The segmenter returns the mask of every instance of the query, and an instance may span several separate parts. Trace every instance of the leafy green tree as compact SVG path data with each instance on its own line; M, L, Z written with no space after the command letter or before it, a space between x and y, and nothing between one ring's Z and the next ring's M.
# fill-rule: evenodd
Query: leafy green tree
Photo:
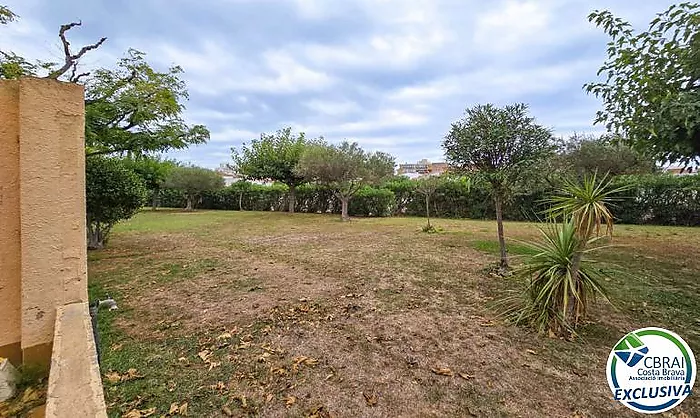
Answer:
M393 175L395 163L394 158L388 154L381 152L370 153L363 150L357 143L345 141L338 145L331 145L319 142L308 146L304 152L297 166L296 171L299 175L308 180L329 187L341 203L341 219L345 221L349 220L348 209L349 200L364 186L378 184Z
M689 165L700 157L700 47L700 4L682 3L672 6L652 20L647 31L636 33L628 22L616 17L609 10L595 11L589 15L589 20L602 28L611 39L607 47L608 58L597 73L606 75L604 81L591 82L583 86L587 91L602 99L604 108L597 113L596 122L605 124L608 129L620 135L620 139L642 152L665 162L679 162Z
M186 200L186 211L193 211L196 201L200 198L202 193L222 189L224 186L224 181L222 177L214 171L205 168L190 166L184 167L174 167L171 171L165 183L166 187L180 190L185 194Z
M511 194L528 170L551 154L553 149L551 131L547 128L538 125L532 117L528 116L528 107L524 104L515 104L500 108L490 104L485 104L466 109L465 116L452 124L451 129L442 143L448 162L457 169L468 172L474 171L490 185L495 205L500 253L500 266L503 270L508 267L507 254L503 228L503 203Z
M99 249L103 247L114 224L121 220L127 219L134 215L142 206L146 197L146 189L140 177L126 166L123 160L103 157L94 157L86 160L86 200L88 249Z
M163 160L159 157L141 156L134 158L128 158L124 159L125 164L140 177L151 194L152 202L152 209L156 211L160 191L173 168L177 166L177 162L170 160Z
M557 158L554 160L553 169L558 173L569 173L580 178L597 172L603 174L607 173L612 176L627 174L644 174L656 171L656 165L653 159L644 156L632 148L615 140L609 136L575 135L560 144Z
M258 180L269 180L281 182L289 187L288 211L293 214L296 203L296 188L306 182L303 176L297 173L295 169L308 143L303 132L295 135L289 126L272 134L262 133L259 139L252 139L250 146L242 145L240 152L233 147L232 155L236 172L247 179Z

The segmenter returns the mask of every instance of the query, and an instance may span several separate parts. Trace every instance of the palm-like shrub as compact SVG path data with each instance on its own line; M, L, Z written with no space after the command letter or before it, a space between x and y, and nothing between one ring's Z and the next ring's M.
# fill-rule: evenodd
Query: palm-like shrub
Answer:
M525 322L536 327L541 332L547 331L560 335L573 332L586 316L589 303L597 294L607 298L605 290L601 284L602 274L591 266L584 258L591 252L602 247L592 246L602 238L600 233L604 227L604 236L612 236L614 219L609 207L617 194L625 189L620 187L612 187L608 175L598 178L595 174L585 178L579 183L571 181L566 182L560 195L552 197L546 201L550 206L547 213L554 222L560 221L559 225L554 223L549 231L543 231L544 243L533 245L538 251L515 273L519 276L530 280L525 295L525 303L517 312L516 318L519 323Z
M589 302L599 295L607 300L607 294L601 283L604 278L602 273L586 260L585 255L602 247L596 247L586 250L581 250L584 246L580 241L575 224L570 220L560 224L552 224L547 230L541 230L544 242L531 244L537 252L515 273L529 280L525 295L524 302L514 313L516 323L531 325L541 332L549 332L559 335L573 332L580 319L584 317ZM573 261L578 256L578 264L575 268ZM598 240L594 237L591 241Z

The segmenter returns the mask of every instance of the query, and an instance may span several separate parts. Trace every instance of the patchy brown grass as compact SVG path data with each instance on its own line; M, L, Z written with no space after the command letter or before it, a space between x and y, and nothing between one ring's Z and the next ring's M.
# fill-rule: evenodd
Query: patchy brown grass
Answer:
M613 401L605 379L605 363L611 346L629 330L644 326L667 326L684 336L699 353L698 314L700 303L695 275L700 269L700 261L695 255L700 239L694 229L618 226L616 242L622 246L605 258L607 263L631 274L617 274L609 284L617 307L599 303L579 342L553 340L504 323L493 306L496 299L519 286L513 280L490 276L487 267L495 262L495 223L476 221L436 221L446 232L433 235L419 232L424 220L410 218L360 219L345 224L330 216L276 213L202 212L191 214L161 211L143 213L116 229L108 249L91 254L89 267L92 296L108 292L118 299L120 310L101 313L103 372L128 376L128 368L136 369L136 378L104 380L110 416L154 408L159 416L186 402L189 416L310 416L323 417L468 416L561 417L634 416L630 411ZM525 241L538 235L535 224L508 223L505 234ZM692 396L673 412L700 415L700 403ZM525 251L513 241L514 252Z

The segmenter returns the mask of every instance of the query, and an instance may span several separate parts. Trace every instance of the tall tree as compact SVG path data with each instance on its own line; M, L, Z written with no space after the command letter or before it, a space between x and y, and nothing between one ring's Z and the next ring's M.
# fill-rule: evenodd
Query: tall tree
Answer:
M348 205L351 198L365 185L377 184L393 175L395 163L394 158L388 154L381 152L370 153L363 150L357 143L345 141L338 145L331 145L319 142L308 146L302 156L295 171L301 176L309 181L315 182L329 187L341 204L341 219L345 221L349 220Z
M603 100L604 109L597 113L596 122L605 124L608 129L620 135L619 138L642 152L665 162L678 162L688 165L700 158L700 57L700 4L682 3L672 6L652 20L647 31L636 33L628 22L616 17L610 11L595 11L589 15L589 20L602 28L611 39L607 47L608 58L597 73L606 75L604 80L586 84L584 88Z
M280 181L289 187L288 209L289 213L294 213L296 202L296 188L305 182L305 178L294 170L297 165L308 143L303 132L295 135L289 126L272 134L262 133L259 139L253 139L249 147L243 143L240 152L232 147L232 155L236 172L247 179Z
M186 210L189 211L193 210L197 201L204 192L213 191L220 189L224 187L224 179L215 171L204 168L191 166L189 167L176 167L171 170L170 174L165 183L166 187L174 189L180 190L185 194L186 200Z
M507 254L503 226L503 204L524 174L534 165L553 153L552 134L548 128L538 125L534 119L528 115L528 107L524 104L515 104L500 108L490 104L485 104L466 109L465 116L452 124L451 129L444 139L443 145L448 163L463 171L474 171L490 184L495 206L500 254L500 265L503 270L508 267Z

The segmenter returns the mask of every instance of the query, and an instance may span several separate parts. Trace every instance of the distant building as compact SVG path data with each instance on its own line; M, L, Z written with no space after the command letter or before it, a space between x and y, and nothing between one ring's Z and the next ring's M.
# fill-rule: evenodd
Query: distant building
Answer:
M415 163L408 163L400 164L398 168L398 175L405 175L411 178L418 177L425 175L439 175L445 173L449 167L447 163L443 162L437 162L433 163L426 159L423 159Z
M215 171L221 175L224 180L226 186L228 186L242 179L225 163L221 163L219 167L213 171Z
M225 186L229 186L232 184L245 179L237 174L229 165L225 163L221 163L219 167L214 170L216 172L224 179ZM275 182L269 181L250 180L248 181L255 184L266 185L271 185Z

